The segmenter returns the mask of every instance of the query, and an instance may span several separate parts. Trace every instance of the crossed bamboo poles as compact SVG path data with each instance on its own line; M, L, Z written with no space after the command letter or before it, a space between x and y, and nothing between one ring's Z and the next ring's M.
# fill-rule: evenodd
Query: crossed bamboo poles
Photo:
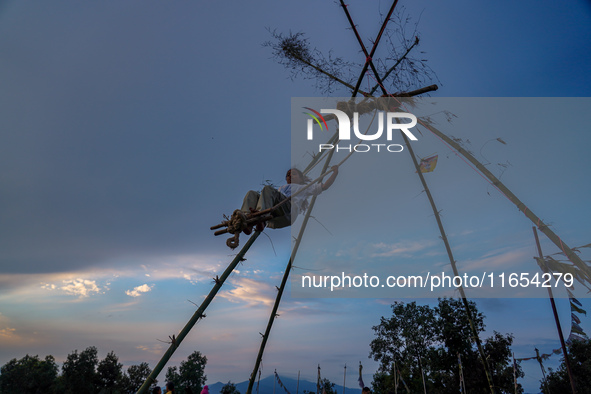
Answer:
M493 185L524 213L554 244L560 248L570 261L584 273L587 279L591 278L591 271L583 261L537 216L502 183L467 151L454 141L430 124L420 123L426 128L441 139L469 161L485 176L491 181ZM146 393L149 387L155 380L179 345L196 323L205 316L204 312L233 270L243 259L246 253L259 236L260 232L255 231L221 276L215 278L215 284L209 294L177 336L171 336L169 348L139 390L138 394ZM310 217L316 202L316 196L313 196L304 218L289 259L283 277L259 350L253 371L250 376L247 394L252 394L252 388L260 365L273 323L277 316L277 311L294 261ZM366 57L366 61L357 83L352 92L352 98L357 95L361 82L370 66L378 84L365 96L370 96L379 87L385 96L394 97L408 97L438 89L435 84L415 91L393 95L388 94L373 64L372 57L375 53L381 37L398 1L394 1L374 43L371 52L368 53L358 33L355 25L344 2L340 0L349 22ZM472 334L477 345L487 378L491 394L495 394L495 389L487 362L477 333L474 326L464 291L460 288L460 292L470 323ZM453 256L432 196L421 172L417 171L428 197L433 210L455 275L458 275ZM312 65L316 69L336 81L349 87L352 87L317 66ZM324 177L335 150L331 150L326 159L322 172ZM384 80L396 66L417 44L418 39L388 72ZM409 142L404 138L416 168L419 168ZM320 158L314 158L308 168L314 165ZM339 141L336 133L329 141Z

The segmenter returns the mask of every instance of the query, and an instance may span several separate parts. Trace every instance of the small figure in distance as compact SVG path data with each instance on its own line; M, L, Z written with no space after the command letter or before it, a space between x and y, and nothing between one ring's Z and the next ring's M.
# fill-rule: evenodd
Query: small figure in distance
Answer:
M252 190L245 195L241 210L245 213L254 213L271 208L287 198L305 188L310 180L298 168L291 168L286 175L286 185L281 186L278 190L271 186L264 186L260 193ZM312 185L275 210L271 212L272 219L266 222L260 222L256 224L256 231L262 232L265 226L274 229L288 227L296 219L299 213L305 211L308 206L308 197L320 194L332 186L338 174L339 166L336 165L331 167L332 173L325 183L317 183ZM252 226L249 226L242 231L248 236L252 231Z
M152 394L162 394L162 391L160 386L155 386L152 390Z

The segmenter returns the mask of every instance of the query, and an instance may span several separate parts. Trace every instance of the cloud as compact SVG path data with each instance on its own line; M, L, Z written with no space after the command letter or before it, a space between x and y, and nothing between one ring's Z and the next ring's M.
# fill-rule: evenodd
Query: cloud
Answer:
M47 290L55 290L57 288L55 284L43 283L42 284L41 288Z
M8 327L7 327L0 329L0 337L2 338L6 338L11 339L15 337L15 333L16 329Z
M79 278L72 280L63 280L64 286L60 287L59 289L70 295L78 296L80 298L84 298L89 297L91 293L98 293L102 290L97 286L96 281L92 280L87 280Z
M16 333L16 329L9 326L9 320L0 313L0 343L12 343L19 338Z
M136 350L137 349L158 355L161 355L165 347L161 344L157 344L150 346L146 346L142 345L136 346Z
M232 302L239 303L246 303L250 306L258 306L260 305L271 306L274 302L277 292L275 288L267 283L247 278L240 278L238 279L232 279L231 282L235 287L234 289L222 292L218 295Z
M230 332L221 332L223 333L218 333L211 338L211 340L216 341L226 341L233 340L236 336L234 333Z
M372 245L375 250L377 250L370 255L372 257L392 257L398 255L406 255L418 252L428 248L433 245L433 241L414 241L412 242L401 242L393 244L380 243Z
M173 279L181 279L189 281L193 284L208 282L221 271L221 263L207 261L215 259L207 256L197 255L182 255L180 256L170 256L146 259L146 264L139 264L135 266L106 266L89 269L85 267L65 272L47 273L0 273L0 298L10 297L27 298L42 296L46 297L50 291L55 295L75 295L85 298L94 293L104 293L110 290L112 284L129 278L148 277L154 282Z
M497 270L499 271L513 269L523 263L529 263L533 260L530 247L523 247L523 248L506 250L508 249L489 251L479 258L466 261L467 262L461 264L461 269L468 272L481 270L488 271ZM537 269L537 266L533 264L528 265L533 269Z
M132 297L138 297L142 294L140 293L145 293L151 291L154 285L150 286L146 284L144 284L136 287L132 290L126 290L125 294Z

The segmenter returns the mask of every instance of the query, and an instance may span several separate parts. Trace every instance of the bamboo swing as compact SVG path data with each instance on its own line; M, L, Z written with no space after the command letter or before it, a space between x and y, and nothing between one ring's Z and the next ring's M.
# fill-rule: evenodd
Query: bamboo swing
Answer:
M368 52L360 36L344 1L339 0L366 60L355 87L343 81L327 71L303 58L295 59L352 90L352 101L360 92L367 98L357 109L360 114L378 110L376 102L371 100L373 93L380 88L384 96L396 101L396 97L411 97L436 90L438 85L431 85L414 91L389 94L382 83L418 43L418 37L393 67L388 70L384 77L380 78L372 60L382 36L397 4L398 0L394 0L375 40L372 49ZM586 265L553 231L504 185L483 165L457 143L429 123L420 122L421 125L438 137L454 150L458 156L462 155L471 163L504 195L514 204L556 245L562 250L569 260L585 274L587 280L591 281L591 271ZM215 284L208 295L176 337L170 336L170 346L137 393L142 394L148 390L186 336L198 321L205 317L205 311L229 276L240 262L261 233L256 230L228 266L221 276L214 279ZM249 378L249 384L246 394L252 394L253 387L269 337L291 270L316 201L316 196L313 196L307 209L284 272L273 307L270 314L265 332L262 339L253 370ZM411 146L406 136L402 133L406 145L435 216L454 274L459 275L447 237L432 195L422 174ZM486 358L472 319L464 289L460 287L459 291L469 319L473 338L476 343L487 378L491 394L495 394L495 388ZM322 160L324 161L320 176L308 184L319 182L332 171L329 168L335 150L331 150L325 155L315 155L303 172L308 172ZM368 92L360 91L360 85L370 67L377 84ZM267 214L289 201L291 196L270 209L253 214L251 218L256 218ZM329 139L329 143L338 142L338 132ZM216 235L232 232L226 229L218 231ZM338 164L342 164L354 153L352 152ZM352 103L338 103L349 107ZM212 226L212 230L223 226ZM235 234L237 247L238 238ZM331 119L327 115L326 120Z

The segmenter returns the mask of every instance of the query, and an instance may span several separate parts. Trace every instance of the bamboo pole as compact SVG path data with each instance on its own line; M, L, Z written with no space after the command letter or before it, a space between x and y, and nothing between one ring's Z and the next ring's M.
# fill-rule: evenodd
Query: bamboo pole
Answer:
M372 70L379 86L381 88L384 95L388 95L383 85L379 75L367 50L360 36L354 23L348 10L348 6L344 2L344 0L340 0L341 7L342 7L345 13L350 25L363 52L366 57L366 63L368 63ZM394 10L395 2L391 9ZM384 28L387 22L387 18L384 24ZM387 16L389 17L391 13Z
M344 369L344 373L343 386L343 394L345 394L345 390L346 378L346 371L347 367L345 363Z
M553 294L551 287L547 287L547 289L554 317L558 332L562 350L565 358L565 363L570 382L572 393L576 394L576 390L569 359L559 318ZM537 232L536 227L532 227L539 256L539 264L544 272L545 273L549 273L549 270L543 262L543 255L539 239Z
M321 371L319 363L318 365L318 369L317 386L317 390L316 394L320 394L320 382L321 380L320 369Z
M361 72L354 90L352 94L352 98L356 96L359 89L364 76L371 62L383 33L397 4L399 0L394 0L390 9L374 42L372 49L367 58L363 68Z
M249 383L246 394L251 394L255 376L259 368L273 323L277 315L277 311L290 273L293 261L297 254L302 238L315 204L317 196L313 196L307 210L301 226L289 260L285 269L281 284L279 288L273 308L269 318L266 330L261 343L253 371L250 376ZM333 150L331 151L325 162L322 172L322 174L326 173L328 165L332 157Z
M238 264L242 261L244 256L254 242L259 237L260 232L256 230L225 270L221 277L215 279L215 283L210 292L194 314L179 333L177 337L171 336L171 343L168 349L154 369L138 391L137 394L141 394L146 393L152 383L155 382L156 378L167 363L180 344L200 318L204 317L204 312L211 302L225 281Z
M444 229L440 216L429 188L425 180L415 156L411 145L405 134L401 132L416 170L429 201L438 225L439 230L446 249L451 266L455 276L459 276L455 260ZM491 394L495 394L495 391L489 365L479 337L475 327L473 319L463 287L461 285L458 289L468 318L473 338L476 343L482 363L484 367Z
M550 390L548 384L545 372L545 368L544 370L542 359L539 354L539 350L536 348L535 347L536 357L536 358L540 365L543 377L543 381L546 389L547 394L550 394Z

